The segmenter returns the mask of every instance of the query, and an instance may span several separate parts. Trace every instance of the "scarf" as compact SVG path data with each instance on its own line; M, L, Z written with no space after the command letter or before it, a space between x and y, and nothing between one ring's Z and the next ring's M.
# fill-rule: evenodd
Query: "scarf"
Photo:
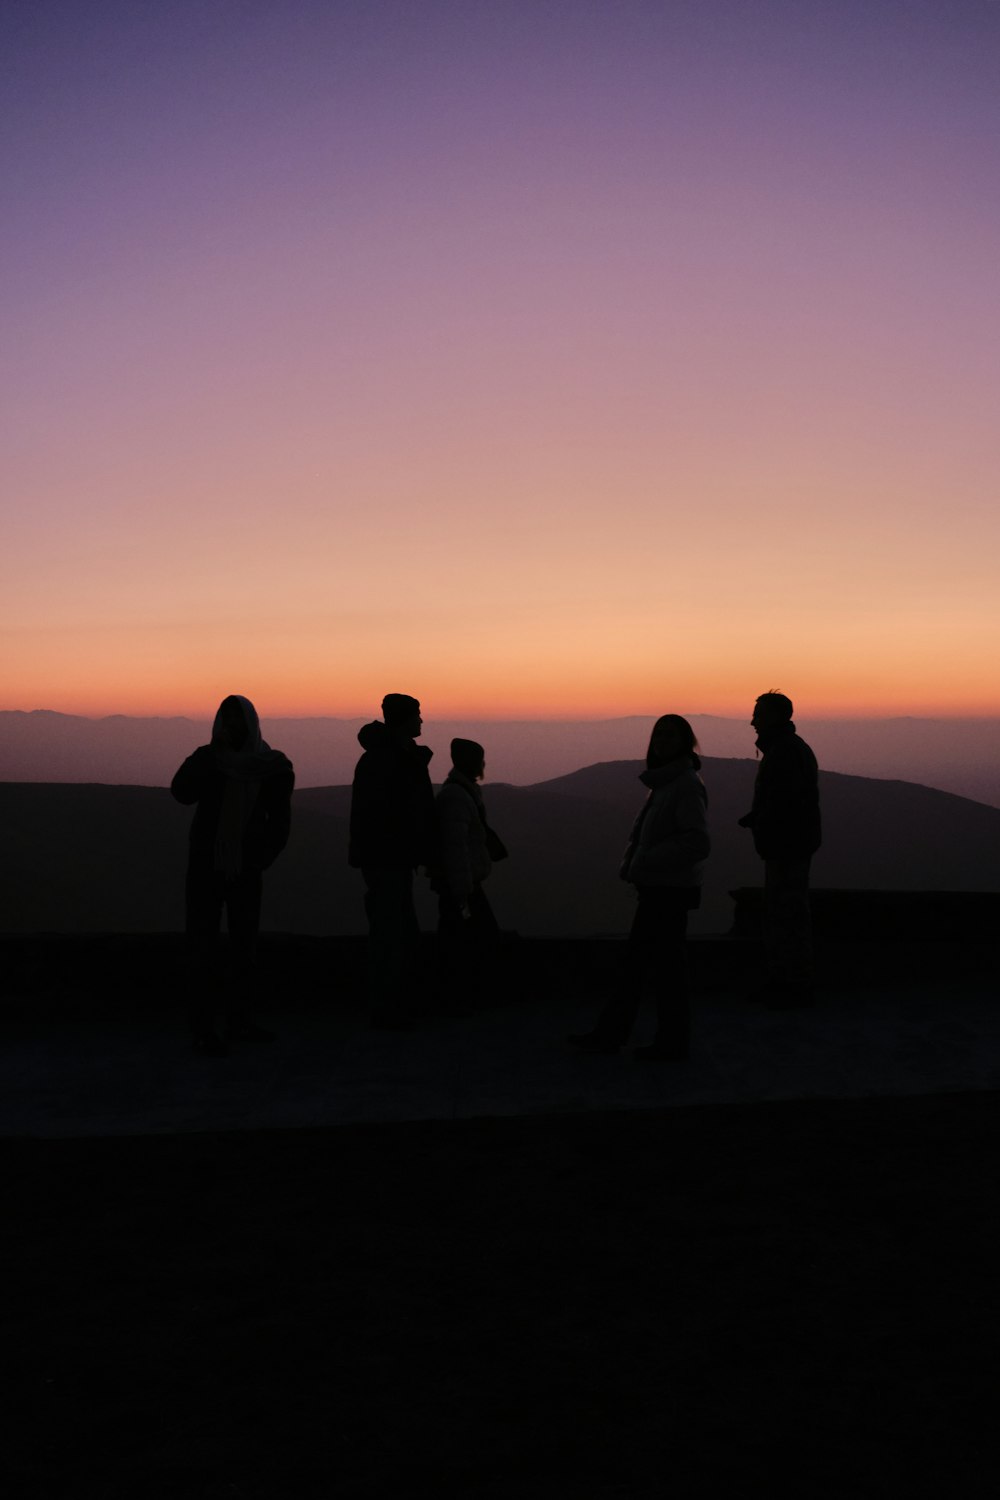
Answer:
M233 695L241 707L247 732L243 745L238 751L229 746L221 705L215 717L211 740L217 764L225 779L222 802L215 840L214 867L229 880L238 878L242 872L244 834L257 803L261 782L288 763L281 752L272 750L262 738L257 712L251 702L240 695Z

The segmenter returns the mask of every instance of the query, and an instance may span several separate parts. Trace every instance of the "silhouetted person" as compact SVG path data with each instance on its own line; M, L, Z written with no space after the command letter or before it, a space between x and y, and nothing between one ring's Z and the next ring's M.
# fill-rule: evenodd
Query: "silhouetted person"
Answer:
M221 703L213 725L211 743L198 748L182 765L171 782L172 796L183 805L197 804L191 827L186 885L186 930L192 958L192 989L189 1013L197 1049L210 1055L222 1055L228 1050L218 1028L222 1019L229 1039L265 1040L271 1035L251 1022L254 956L260 921L262 874L283 850L288 840L294 775L291 761L263 741L256 710L248 699L232 694ZM220 969L218 944L223 907L226 912L230 959L228 974Z
M349 864L361 870L366 885L365 906L369 927L369 975L374 1023L389 1026L403 1024L414 1015L419 930L413 899L413 872L418 866L430 864L433 855L434 799L428 768L433 751L415 743L422 729L419 701L405 694L387 694L382 703L384 722L374 721L361 728L357 737L364 751L356 766L351 800Z
M507 854L497 835L488 826L483 798L478 784L485 774L485 749L476 742L455 737L451 743L452 769L436 798L436 853L433 884L439 895L439 945L447 1002L450 1010L468 1009L491 978L486 970L498 939L497 923L482 885L491 872L493 860Z
M757 733L757 745L762 757L756 780L751 811L738 822L751 830L756 850L764 862L766 982L752 996L778 1010L811 1003L814 977L809 896L810 858L822 845L817 762L813 751L795 732L792 700L773 690L757 698L751 723Z
M659 718L653 728L641 781L650 791L632 830L620 871L621 878L636 887L637 907L629 936L627 985L606 1004L593 1031L568 1037L578 1051L608 1054L617 1053L632 1032L646 985L654 990L657 1004L657 1028L651 1044L635 1049L634 1056L641 1060L681 1060L689 1054L691 1026L685 948L688 913L699 906L704 861L711 850L706 817L707 795L701 776L696 738L688 721L672 713Z

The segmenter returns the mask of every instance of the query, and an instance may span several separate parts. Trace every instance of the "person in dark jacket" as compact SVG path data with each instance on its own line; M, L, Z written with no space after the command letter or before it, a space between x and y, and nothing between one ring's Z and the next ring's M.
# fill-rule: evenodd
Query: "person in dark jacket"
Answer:
M419 930L413 898L413 870L432 862L434 834L434 797L428 769L433 751L415 743L423 728L419 701L409 695L392 693L382 699L383 722L375 721L362 727L357 736L363 750L354 774L350 818L349 864L361 870L366 887L365 908L369 926L369 977L375 1025L403 1025L413 1016Z
M490 874L494 860L507 854L498 836L489 828L480 783L485 774L485 749L478 742L456 737L451 743L452 768L435 801L436 829L436 853L432 885L439 895L438 939L447 1008L453 1013L467 1011L489 989L494 975L488 971L497 947L499 928L482 884Z
M812 749L796 734L791 699L773 690L757 698L751 723L757 734L757 746L761 756L751 810L738 823L751 830L756 851L764 862L766 981L753 995L775 1010L810 1004L814 977L809 896L810 861L822 844L817 761Z
M229 1039L266 1039L269 1035L251 1021L254 955L260 922L262 875L283 850L289 837L294 771L289 759L263 742L256 710L247 698L234 694L222 701L214 721L211 740L186 759L172 780L171 793L179 803L196 806L190 833L186 888L186 931L193 961L190 1015L197 1051L220 1056L228 1050L218 1028L218 1010L222 1011ZM229 973L220 980L218 969L218 942L223 908L226 913L230 958Z
M633 1055L641 1061L682 1060L689 1054L691 1021L687 987L685 943L688 913L699 906L704 862L711 850L706 817L707 800L694 733L686 718L671 714L661 717L653 728L641 781L648 789L647 799L633 827L620 871L621 878L636 887L637 906L628 941L629 970L626 986L606 1004L593 1031L569 1036L568 1040L579 1052L616 1054L629 1037L638 1015L645 986L654 989L657 1003L657 1027L651 1044L635 1049Z

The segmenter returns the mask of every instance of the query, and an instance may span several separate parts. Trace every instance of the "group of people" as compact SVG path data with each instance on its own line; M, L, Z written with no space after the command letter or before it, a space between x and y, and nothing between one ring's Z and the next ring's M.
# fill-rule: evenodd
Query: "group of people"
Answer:
M691 1025L685 952L688 913L699 906L703 873L710 846L707 819L707 797L694 733L686 718L667 714L654 724L641 780L649 792L633 827L619 874L636 888L637 903L628 941L628 972L620 988L608 998L593 1029L567 1038L579 1052L619 1053L632 1032L644 992L651 990L656 998L657 1024L652 1042L633 1051L637 1061L681 1061L689 1054ZM761 756L751 810L738 821L751 832L765 871L765 977L749 997L774 1009L793 1009L812 1002L813 964L808 888L811 859L821 842L817 761L810 747L796 734L791 699L773 690L757 698L751 722Z
M439 899L438 933L443 1007L462 1010L490 972L499 932L484 886L493 866L508 853L488 821L480 784L485 774L485 747L467 738L451 740L451 770L435 797L418 699L394 692L382 701L382 719L363 726L351 800L349 862L362 873L369 936L369 990L374 1025L406 1026L414 1017L419 927L414 901L414 873L424 868ZM263 741L256 711L247 698L227 696L216 714L210 744L198 748L177 771L170 788L177 801L194 807L186 885L186 928L193 963L190 1016L196 1049L211 1055L224 1054L230 1040L267 1038L252 1016L254 950L260 921L262 874L288 843L294 774L290 761ZM658 1025L652 1043L633 1052L641 1060L681 1060L689 1053L691 1024L685 954L688 914L698 907L709 844L706 791L694 731L685 718L667 713L653 727L641 780L648 792L628 840L619 875L635 889L637 902L628 942L626 971L591 1030L567 1038L578 1052L619 1053L633 1030L644 992L655 994ZM792 701L773 690L758 697L751 720L760 757L751 810L741 819L764 863L766 974L752 998L780 1010L812 1001L812 951L808 894L810 862L821 843L817 759L795 731ZM228 974L221 980L215 964L223 909L231 942Z
M385 1026L405 1025L412 1019L416 949L419 933L413 890L414 872L423 866L439 899L439 930L444 1007L459 1010L484 974L499 930L483 886L495 861L506 856L506 848L488 824L479 784L485 773L485 748L475 741L458 738L451 740L451 769L436 799L429 774L430 749L415 743L423 731L419 700L404 694L388 694L382 701L383 720L366 724L357 735L363 750L353 779L348 862L362 873L369 930L369 984L374 1024Z

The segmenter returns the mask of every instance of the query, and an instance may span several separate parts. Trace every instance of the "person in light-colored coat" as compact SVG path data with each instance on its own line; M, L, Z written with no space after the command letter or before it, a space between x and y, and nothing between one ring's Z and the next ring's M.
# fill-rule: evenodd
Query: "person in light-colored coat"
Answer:
M710 850L706 811L708 797L701 776L696 739L689 723L679 715L665 715L654 726L641 779L649 792L632 829L620 871L621 878L636 887L637 906L628 941L628 978L621 991L607 1002L593 1031L569 1037L570 1043L582 1052L618 1053L632 1032L646 986L656 991L657 1029L651 1045L635 1049L635 1057L644 1060L681 1060L688 1055L690 1043L690 1009L687 991L685 942L688 913L699 905L704 863Z
M643 772L639 778L649 790L649 797L633 826L620 871L621 878L639 889L649 887L697 890L701 886L709 844L706 822L707 795L693 755L681 754Z
M456 764L436 797L435 810L437 833L437 866L441 897L465 906L492 871L492 863L487 848L484 801L476 780ZM453 741L453 754L455 745L469 742Z
M486 983L486 964L498 937L497 923L482 885L492 871L491 844L501 858L504 847L488 827L483 797L478 784L485 773L485 748L474 741L457 738L451 741L452 769L435 799L436 853L433 884L439 895L439 944L443 979L449 1008L459 1011L468 1009Z

